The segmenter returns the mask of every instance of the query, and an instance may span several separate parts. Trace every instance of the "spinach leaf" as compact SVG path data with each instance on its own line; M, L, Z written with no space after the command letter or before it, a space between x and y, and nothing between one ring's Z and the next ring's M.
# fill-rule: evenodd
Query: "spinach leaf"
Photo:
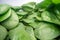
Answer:
M16 12L14 12L11 8L11 13L10 11L11 15L8 19L7 19L4 21L0 23L9 30L17 26L19 22L18 16L17 16Z
M24 26L21 22L18 26L17 28L16 26L16 28L9 31L9 34L10 40L31 40L30 36L29 35L25 30Z
M1 24L0 27L0 40L4 40L6 37L8 32L7 32L6 28L4 28Z
M51 40L55 38L60 35L60 30L57 28L58 27L52 24L41 22L40 23L40 27L36 28L35 31L35 35L38 39L45 40Z

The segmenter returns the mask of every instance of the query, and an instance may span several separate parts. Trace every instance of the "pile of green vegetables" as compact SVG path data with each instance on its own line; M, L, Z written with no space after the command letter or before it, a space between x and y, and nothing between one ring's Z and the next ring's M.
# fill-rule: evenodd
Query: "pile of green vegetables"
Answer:
M27 3L22 5L23 6L12 6L5 4L0 4L0 40L60 40L60 0L45 0L39 3L33 2L31 2Z

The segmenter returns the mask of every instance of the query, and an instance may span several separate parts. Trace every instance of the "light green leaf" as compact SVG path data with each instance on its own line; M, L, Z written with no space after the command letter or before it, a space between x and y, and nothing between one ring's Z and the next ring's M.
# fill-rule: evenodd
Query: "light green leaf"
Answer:
M38 23L36 22L32 22L28 24L34 28L37 28L38 27Z
M36 3L34 2L29 2L31 3L27 3L23 5L22 4L22 8L23 10L28 12L33 10L35 7Z
M6 14L6 13L10 8L10 6L6 4L0 4L0 15Z
M8 32L7 31L5 27L4 29L4 27L0 25L0 40L4 40L6 37Z
M29 35L31 39L32 40L36 40L33 29L32 27L28 27L27 25L26 30Z
M20 23L15 29L9 31L9 34L10 40L31 40L30 36L29 35L25 30L24 26Z
M24 18L23 21L26 21L24 22L29 23L34 22L36 15L34 12L33 14L32 14L28 16L26 17L28 18Z
M18 13L17 11L17 15L23 15L21 16L28 14L28 13L23 11L19 11Z
M0 16L0 22L4 21L5 20L9 17L10 17L11 13L11 9L5 14Z
M13 14L7 19L1 23L2 25L8 29L8 30L16 27L19 22L18 16L17 16L16 12L14 12L11 8L11 12L9 12Z
M59 4L60 2L60 0L53 0L51 1L55 4Z
M40 23L40 27L36 28L35 31L35 35L38 39L45 40L50 40L55 38L59 36L60 34L60 30L57 28L58 27L52 24L41 22Z

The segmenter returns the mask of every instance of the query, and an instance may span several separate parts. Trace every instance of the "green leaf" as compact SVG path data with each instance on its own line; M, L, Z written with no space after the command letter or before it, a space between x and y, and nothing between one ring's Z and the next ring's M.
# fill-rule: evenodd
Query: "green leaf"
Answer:
M10 39L9 36L5 36L7 37L3 40L9 40ZM7 35L8 35L8 34L7 33Z
M51 4L51 2L49 0L45 1L47 0L43 1L37 4L36 7L38 9L44 9L48 8Z
M4 40L6 37L8 32L7 31L5 27L4 29L4 27L0 25L0 40Z
M51 1L55 4L60 4L60 0L53 0Z
M23 15L21 16L26 15L29 13L23 11L19 11L18 13L17 11L17 15Z
M24 22L29 23L34 22L34 19L23 19Z
M10 6L6 4L0 4L0 15L6 14L6 13L10 8Z
M13 14L7 19L1 23L2 25L8 29L8 30L16 27L19 22L18 16L17 16L16 12L14 12L11 8L11 12L9 12Z
M53 12L45 11L41 14L41 16L43 21L47 21L48 22L60 25L60 21L59 20Z
M11 9L5 14L0 16L0 22L4 21L5 20L10 17L11 13Z
M60 34L60 30L57 28L58 27L52 24L41 22L40 21L40 26L39 27L35 29L35 35L38 39L45 40L51 40L59 36Z
M57 5L56 6L54 9L55 14L60 21L60 5L59 4Z
M60 11L56 9L55 8L55 13L59 20L60 20Z
M32 40L36 40L33 29L32 27L28 27L27 25L26 30L29 35L31 39Z
M19 20L23 18L23 16L19 16L21 15L18 16Z
M31 2L29 3L23 4L22 7L23 10L28 12L33 10L35 7L36 3L35 2Z
M19 19L23 19L24 16L28 14L28 12L20 11L18 12L17 13Z
M9 34L10 40L31 40L30 36L29 35L25 30L24 25L20 23L16 28L9 31Z
M11 7L15 12L16 10L16 12L20 10L22 8L19 6L13 6Z
M28 24L34 28L40 27L39 26L37 22L32 22Z
M29 15L25 18L22 20L25 21L26 23L30 23L34 22L36 15L36 13L31 13L33 14Z
M36 12L36 19L40 21L42 21L41 13L40 12Z

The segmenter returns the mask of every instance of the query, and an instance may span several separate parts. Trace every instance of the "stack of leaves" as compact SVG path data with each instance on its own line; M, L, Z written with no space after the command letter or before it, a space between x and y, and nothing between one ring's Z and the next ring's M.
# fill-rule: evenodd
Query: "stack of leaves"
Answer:
M23 6L12 6L5 4L0 4L0 40L60 40L60 1L58 0L45 0L39 3L33 2L31 2L27 3L22 5Z

